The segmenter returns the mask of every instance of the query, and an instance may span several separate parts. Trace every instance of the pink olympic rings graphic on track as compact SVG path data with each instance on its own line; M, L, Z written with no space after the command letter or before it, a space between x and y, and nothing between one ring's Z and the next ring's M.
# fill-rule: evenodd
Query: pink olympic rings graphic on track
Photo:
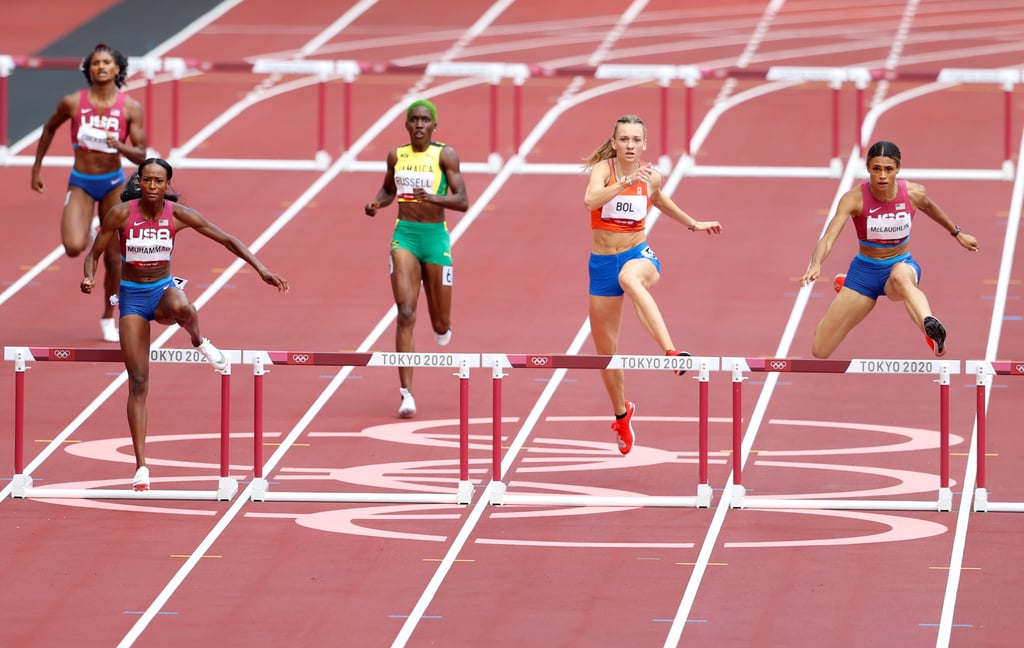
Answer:
M55 349L53 353L54 357L58 359L65 360L71 358L71 351L68 349Z

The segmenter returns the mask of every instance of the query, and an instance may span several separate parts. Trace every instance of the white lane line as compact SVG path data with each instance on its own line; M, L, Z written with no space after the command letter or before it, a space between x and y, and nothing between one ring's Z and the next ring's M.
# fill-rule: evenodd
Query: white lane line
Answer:
M962 570L968 529L974 505L973 501L977 475L977 418L973 429L957 519L936 643L937 648L945 648L950 644L958 591ZM1007 230L1005 235L985 356L986 361L993 361L998 357L1001 332L1017 239L1021 220L1020 215L1024 209L1024 165L1018 158L1016 175L1012 191ZM985 407L987 411L991 388L986 393ZM1024 145L1024 132L1018 150Z
M908 0L895 34L884 66L887 71L893 71L898 67L906 43L909 37L912 24L918 8L919 0ZM889 83L886 79L881 79L876 86L871 105L876 105L884 99L888 91Z
M736 60L735 65L739 68L746 68L753 61L758 49L763 42L774 20L785 4L785 0L771 0L758 23L740 55ZM717 104L724 101L730 96L738 81L734 77L730 77L722 86L714 103Z
M483 513L490 505L492 482L473 506L471 511L400 630L392 644L392 648L401 648L405 646L456 560ZM570 83L556 102L524 140L518 155L507 161L502 170L490 184L486 191L493 193L503 185L514 169L562 113L570 107L601 93L600 90L580 96L576 95L579 85ZM549 381L506 452L502 464L502 476L507 471L550 399L558 388L567 371L559 369ZM624 33L628 20L634 19L646 4L646 0L641 0L633 3L602 43L592 59L595 63L600 61L599 52L605 50L613 45L612 39ZM568 353L577 353L590 334L589 320L577 331ZM618 88L618 83L604 86Z

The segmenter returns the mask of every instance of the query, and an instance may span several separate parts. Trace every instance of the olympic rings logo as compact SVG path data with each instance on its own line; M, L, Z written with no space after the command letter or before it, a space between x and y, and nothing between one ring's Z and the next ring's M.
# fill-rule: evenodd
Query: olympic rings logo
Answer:
M535 367L543 367L549 364L552 359L548 356L529 356L529 363Z
M1020 374L1024 374L1024 363L1017 363L1014 368L1014 372Z
M305 364L310 362L310 358L309 354L297 353L291 355L291 361L294 363Z
M70 349L55 349L53 352L53 358L60 360L66 360L70 359L72 354Z
M787 360L776 359L769 361L769 369L775 371L782 371L786 370L789 366L789 362Z

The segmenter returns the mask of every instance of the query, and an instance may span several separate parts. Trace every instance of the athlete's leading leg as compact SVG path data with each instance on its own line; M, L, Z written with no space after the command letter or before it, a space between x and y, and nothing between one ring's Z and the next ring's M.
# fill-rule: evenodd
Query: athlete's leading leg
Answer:
M92 241L91 223L96 207L95 202L89 194L79 187L69 186L66 196L61 221L61 238L66 254L70 257L76 257L90 248Z
M625 292L631 299L640 322L661 348L665 352L676 348L672 340L659 308L650 290L658 281L660 274L651 261L641 258L636 258L625 263L619 275L619 282Z

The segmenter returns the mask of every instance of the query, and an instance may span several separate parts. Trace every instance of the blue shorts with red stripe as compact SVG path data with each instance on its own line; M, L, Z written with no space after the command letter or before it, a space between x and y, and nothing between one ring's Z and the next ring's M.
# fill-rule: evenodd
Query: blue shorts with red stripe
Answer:
M905 263L914 269L917 276L917 281L920 282L922 274L920 266L908 252L893 258L882 260L875 259L859 254L851 261L845 281L844 286L874 300L885 294L885 285L889 278L893 266L898 263Z

